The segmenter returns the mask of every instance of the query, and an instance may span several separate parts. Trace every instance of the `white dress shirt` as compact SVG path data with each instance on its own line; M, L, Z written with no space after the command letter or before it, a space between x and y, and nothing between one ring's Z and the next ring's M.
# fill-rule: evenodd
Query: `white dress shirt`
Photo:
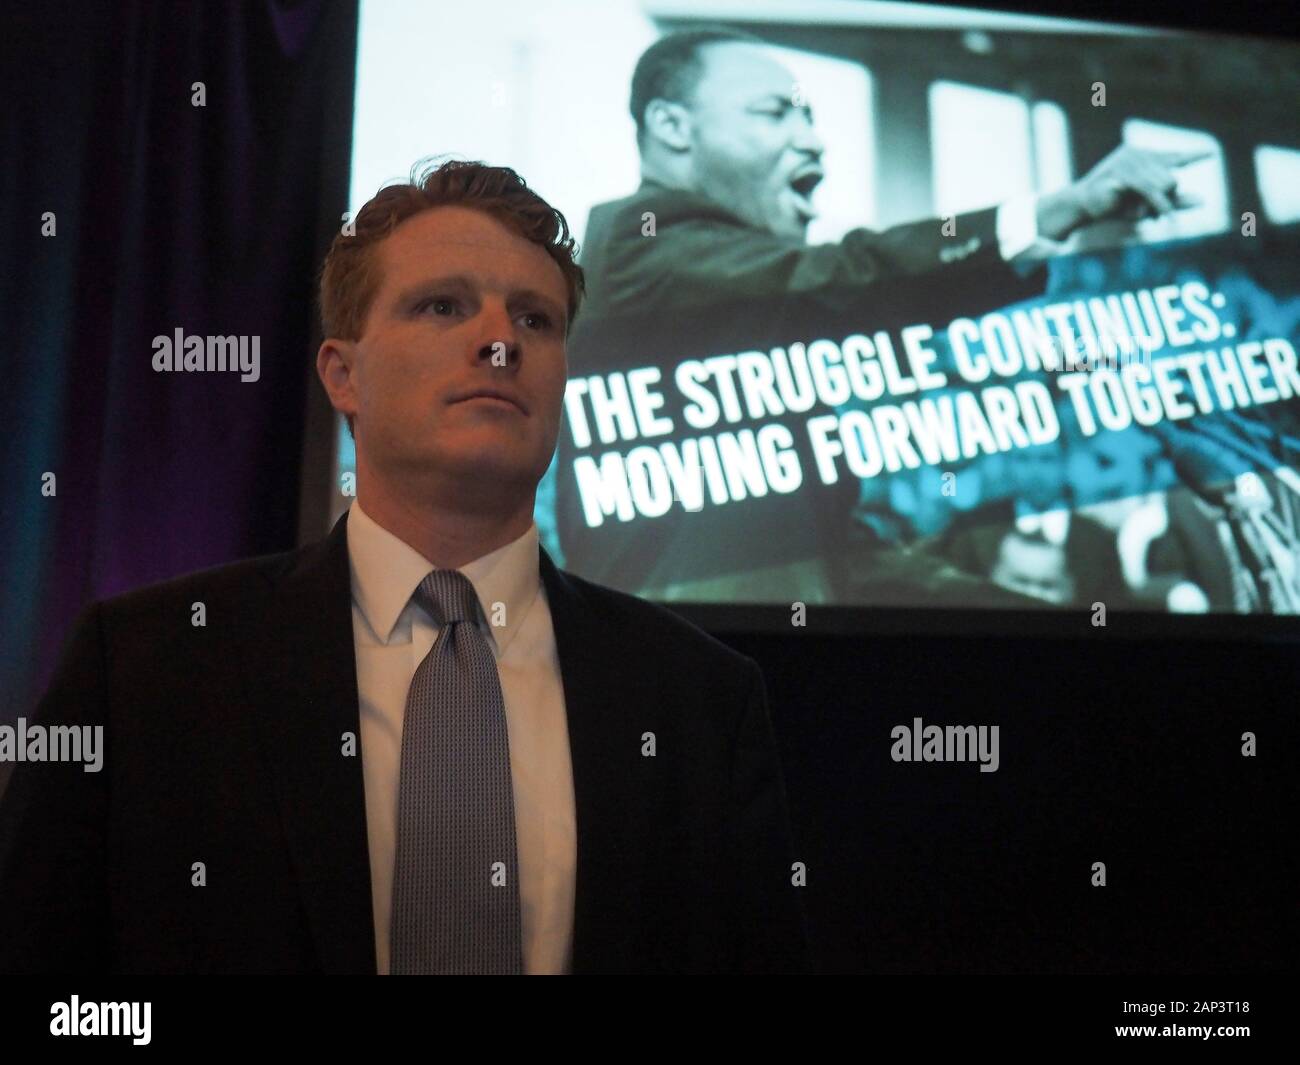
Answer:
M1070 514L1069 509L1059 508L1039 513L1025 513L1016 515L1015 522L1019 531L1028 535L1039 534L1048 542L1057 546L1064 545L1069 536Z
M527 974L558 974L570 972L576 872L576 813L563 687L550 610L540 577L538 532L535 523L516 541L457 569L472 582L486 618L480 625L496 659L506 710L516 822L524 962ZM414 673L435 642L439 629L411 595L434 566L416 550L380 526L353 501L346 526L351 574L352 612L378 973L388 975L402 729L407 696Z
M1030 262L1066 253L1072 244L1072 240L1058 241L1044 236L1038 232L1037 217L1038 195L1027 194L1012 198L998 207L995 218L1000 253L1003 259Z

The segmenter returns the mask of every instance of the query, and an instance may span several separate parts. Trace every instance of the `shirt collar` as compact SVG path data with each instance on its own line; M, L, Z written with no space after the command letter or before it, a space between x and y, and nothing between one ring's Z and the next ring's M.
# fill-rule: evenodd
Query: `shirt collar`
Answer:
M1040 533L1048 542L1058 546L1064 544L1069 535L1070 513L1068 509L1060 508L1037 514L1021 514L1016 517L1016 524L1020 532L1030 535Z
M379 642L387 644L418 585L436 567L411 546L375 522L354 499L346 526L354 601ZM473 585L486 622L479 627L494 645L497 655L503 652L540 590L539 537L535 522L513 542L457 568Z

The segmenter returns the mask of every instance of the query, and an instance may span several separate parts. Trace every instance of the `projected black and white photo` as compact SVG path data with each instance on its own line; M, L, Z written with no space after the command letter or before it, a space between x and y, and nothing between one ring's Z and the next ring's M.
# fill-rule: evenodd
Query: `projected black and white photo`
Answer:
M569 376L557 453L539 489L535 516L542 544L560 567L658 602L1048 609L1106 607L1171 614L1296 614L1300 608L1300 131L1295 114L1300 67L1291 44L911 5L859 3L660 4L631 0L530 3L496 0L461 8L366 0L361 7L350 203L357 205L431 155L513 166L568 219L588 288L567 340ZM340 420L331 522L349 503L353 444Z

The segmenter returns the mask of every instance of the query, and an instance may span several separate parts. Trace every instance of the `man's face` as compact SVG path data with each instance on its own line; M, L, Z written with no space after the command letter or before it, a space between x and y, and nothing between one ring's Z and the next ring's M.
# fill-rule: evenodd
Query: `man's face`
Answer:
M710 45L700 51L704 72L695 90L690 116L694 190L727 207L756 227L804 240L808 221L817 214L811 203L812 191L824 176L819 160L825 148L813 129L811 110L804 101L796 107L794 76L756 46L738 43Z
M528 497L546 470L556 445L567 373L565 344L568 290L561 270L542 248L519 236L488 215L462 206L432 208L403 222L375 250L383 277L356 348L350 382L356 408L358 463L415 492L455 492L464 503ZM484 389L501 391L517 402L465 397Z
M1033 512L1047 511L1064 502L1066 477L1066 460L1058 441L1027 449L1012 456L1011 479L1019 497Z
M1011 590L1059 605L1071 601L1074 595L1074 583L1067 566L1064 550L1059 546L1022 537L1013 531L1003 539L991 576L994 583Z

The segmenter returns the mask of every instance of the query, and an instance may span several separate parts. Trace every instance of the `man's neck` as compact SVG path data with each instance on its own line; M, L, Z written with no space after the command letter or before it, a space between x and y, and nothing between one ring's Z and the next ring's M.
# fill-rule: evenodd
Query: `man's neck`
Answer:
M665 188L682 191L693 191L689 177L685 174L676 172L676 168L663 165L652 160L643 160L641 171L641 180L643 184L648 182Z
M413 548L434 565L445 570L459 568L517 540L532 524L535 495L521 502L517 507L496 512L467 511L439 500L412 500L389 491L383 483L365 482L358 478L357 503L375 523Z

